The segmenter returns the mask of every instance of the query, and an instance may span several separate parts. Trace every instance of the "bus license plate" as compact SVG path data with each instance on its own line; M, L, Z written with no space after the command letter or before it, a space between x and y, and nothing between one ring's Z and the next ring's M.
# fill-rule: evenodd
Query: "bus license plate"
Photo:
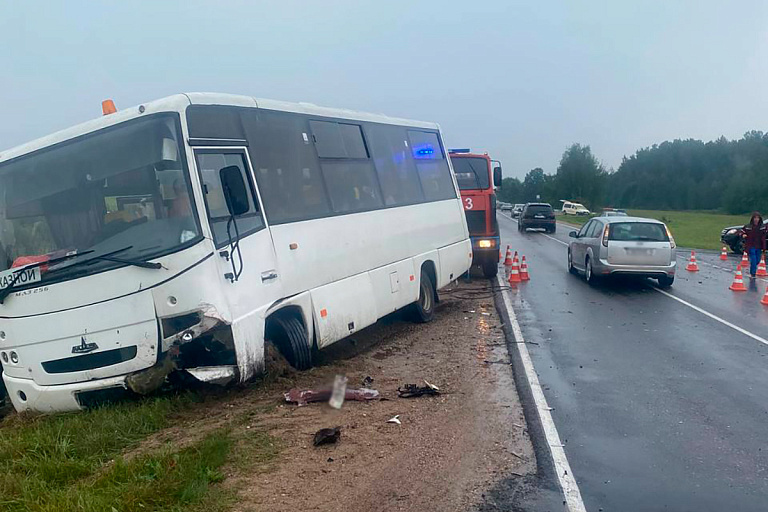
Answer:
M0 273L0 289L8 288L13 283L14 286L38 282L41 280L40 267L32 267L34 268L18 269L10 269ZM17 274L21 274L16 278Z

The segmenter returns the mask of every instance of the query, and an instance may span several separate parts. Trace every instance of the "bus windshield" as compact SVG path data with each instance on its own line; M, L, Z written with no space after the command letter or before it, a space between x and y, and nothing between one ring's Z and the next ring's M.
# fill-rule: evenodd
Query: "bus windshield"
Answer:
M484 158L474 157L452 157L452 162L458 185L461 190L486 189L490 188L490 177L488 165L488 161Z
M0 270L59 259L88 251L97 254L129 248L120 252L120 257L144 260L171 252L183 244L199 238L200 229L194 211L188 174L181 144L178 116L174 114L158 114L116 125L0 164ZM99 270L116 265L116 261L94 260L86 272ZM81 271L84 266L72 266ZM41 265L44 274L47 267Z

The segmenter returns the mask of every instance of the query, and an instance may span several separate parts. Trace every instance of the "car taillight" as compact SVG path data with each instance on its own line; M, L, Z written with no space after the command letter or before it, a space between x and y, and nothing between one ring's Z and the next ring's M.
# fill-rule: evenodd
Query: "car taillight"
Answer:
M665 229L668 237L669 239L671 249L675 249L676 248L676 244L674 239L668 227L665 224Z
M603 246L608 247L608 239L609 235L610 225L606 225L603 232L602 243Z

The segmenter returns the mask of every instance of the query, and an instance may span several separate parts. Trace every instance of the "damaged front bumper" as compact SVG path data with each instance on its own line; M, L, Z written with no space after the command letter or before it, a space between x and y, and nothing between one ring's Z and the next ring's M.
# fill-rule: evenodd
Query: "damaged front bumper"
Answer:
M101 379L93 381L56 385L39 385L30 379L22 379L4 375L7 391L15 409L20 412L29 410L44 413L64 412L80 410L88 406L98 397L101 402L106 395L123 395L127 393L124 376Z
M11 402L17 411L33 411L43 413L51 413L75 411L138 394L148 394L158 390L165 382L170 372L167 365L160 364L133 374L84 382L56 385L40 385L29 379L22 379L3 375ZM221 386L225 386L237 380L238 372L236 365L223 365L192 368L180 370L198 382Z

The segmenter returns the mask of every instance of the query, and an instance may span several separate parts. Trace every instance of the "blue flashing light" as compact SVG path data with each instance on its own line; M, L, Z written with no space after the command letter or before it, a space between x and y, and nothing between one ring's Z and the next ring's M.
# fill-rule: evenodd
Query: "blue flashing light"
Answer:
M421 149L417 150L417 154L420 155L429 155L434 154L434 150L431 148L424 148L426 149Z

